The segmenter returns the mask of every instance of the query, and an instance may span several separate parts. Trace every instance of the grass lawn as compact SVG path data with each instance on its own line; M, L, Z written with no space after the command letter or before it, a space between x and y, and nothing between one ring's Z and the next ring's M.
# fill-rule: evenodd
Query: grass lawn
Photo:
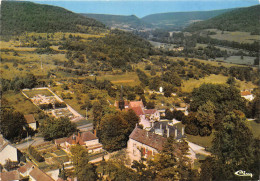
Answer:
M256 123L255 121L248 121L250 127L251 127L254 137L259 138L260 138L260 130L259 132L260 128L260 123Z
M44 95L47 96L55 96L47 89L43 89L45 90L34 90L24 91L24 92L27 96L31 98L37 95L38 94Z
M213 133L209 136L202 137L198 135L199 136L195 136L187 134L186 133L187 137L187 140L191 142L199 145L203 147L208 147L208 148L212 146L212 142L214 133L212 132Z
M186 81L183 81L182 87L181 88L183 92L193 92L191 91L195 88L198 88L201 84L206 83L221 84L226 83L226 82L228 78L227 76L211 74L210 76L205 77L198 80L194 79L190 79ZM239 85L239 89L247 89L254 88L257 86L251 83L253 82L248 82L237 80L237 84Z
M139 85L140 83L139 79L136 73L134 72L127 72L129 73L125 73L121 75L107 75L97 76L97 79L100 80L108 80L112 82L112 83L118 85L116 84L131 86Z
M65 156L68 154L64 151L62 150L58 150L54 152L57 156L63 156L61 155Z
M4 98L8 101L8 105L12 106L13 107L18 111L24 114L30 114L37 113L39 111L37 107L31 102L23 96L20 92L18 93L17 93L13 91L8 91L4 93L3 94L3 98Z

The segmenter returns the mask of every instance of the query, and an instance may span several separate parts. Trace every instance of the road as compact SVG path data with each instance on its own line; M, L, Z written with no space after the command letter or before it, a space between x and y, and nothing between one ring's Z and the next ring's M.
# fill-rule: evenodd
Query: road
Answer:
M43 138L41 137L33 137L32 139L34 140L30 140L30 141L19 144L14 145L16 148L20 150L27 149L30 145L35 146L42 144L45 142Z

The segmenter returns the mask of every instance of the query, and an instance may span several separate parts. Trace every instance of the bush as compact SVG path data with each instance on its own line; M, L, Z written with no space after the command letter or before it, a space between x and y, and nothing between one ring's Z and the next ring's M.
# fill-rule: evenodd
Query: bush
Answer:
M36 161L41 162L45 161L44 157L40 156L42 155L34 148L35 147L29 146L29 150L28 148L29 153L33 158L34 156L34 158Z
M66 108L67 106L65 102L57 102L59 101L55 102L55 108Z
M200 137L201 136L209 136L210 135L212 131L207 127L203 127L203 128L199 130Z
M195 126L197 125L191 124L190 124L186 126L185 129L185 133L196 136L198 135L199 131L198 127Z

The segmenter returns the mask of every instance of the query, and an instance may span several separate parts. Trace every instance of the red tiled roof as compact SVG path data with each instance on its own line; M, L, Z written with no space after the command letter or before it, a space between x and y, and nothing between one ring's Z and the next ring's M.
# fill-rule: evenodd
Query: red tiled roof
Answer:
M24 173L30 169L33 165L32 163L28 162L23 166L22 166L19 168L18 169L19 172L23 174Z
M137 116L144 115L144 112L142 108L140 107L132 107L131 109L135 112Z
M55 144L60 144L65 142L68 138L64 137L66 138L63 138L55 139Z
M166 138L165 138L161 136L145 130L139 128L135 128L129 137L129 138L139 142L156 149L157 150L161 151L163 148L164 143L166 142Z
M34 167L30 173L28 174L36 180L39 181L54 181L54 179L53 179L37 167L35 165Z
M148 110L144 110L145 114L153 114L157 111L154 109L146 109Z
M24 115L25 121L26 119L27 124L33 123L37 122L36 121L33 115L33 114L28 114L30 115Z
M130 101L129 106L131 108L138 107L142 107L143 109L144 106L142 101Z
M19 180L21 179L19 172L16 170L15 170L8 172L4 172L0 173L0 180L4 181L8 181Z
M248 91L242 91L241 94L241 96L245 96L250 95L252 94Z
M88 131L86 132L80 133L80 136L78 132L78 135L75 134L71 136L68 139L67 137L67 142L70 144L75 144L77 143L81 145L82 145L86 144L84 142L98 139L92 132ZM73 136L75 136L76 140L76 141L77 142L73 143Z

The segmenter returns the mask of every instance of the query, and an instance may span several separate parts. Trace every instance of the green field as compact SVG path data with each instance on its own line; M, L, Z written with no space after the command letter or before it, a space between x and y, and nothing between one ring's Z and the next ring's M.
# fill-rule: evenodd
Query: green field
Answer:
M212 75L205 77L198 80L194 79L190 79L186 81L183 81L182 87L181 88L183 92L191 92L194 88L198 88L201 84L206 83L221 84L226 83L226 82L228 78L227 76L219 75L210 74ZM244 89L248 89L257 87L252 82L248 82L248 83L244 81L236 80L238 85L241 90Z
M31 98L39 94L46 96L55 96L47 89L43 89L45 90L35 90L23 91L27 96Z
M235 64L250 65L254 65L254 63L255 57L243 56L243 58L242 58L239 56L231 56L227 58L226 57L226 61L223 57L217 58L216 59L216 60L220 60L225 62L228 63Z
M249 125L250 126L253 133L254 137L259 138L260 138L260 130L259 132L260 128L260 123L256 123L255 121L248 121Z
M203 147L208 147L209 149L212 145L212 141L214 136L214 134L213 132L210 136L206 136L202 137L198 135L199 136L195 136L187 134L186 133L187 139L187 140L191 142L199 145Z
M13 107L18 111L24 114L30 114L37 113L39 110L31 101L25 98L20 92L18 93L17 93L13 91L8 91L4 93L3 92L2 98L6 99L8 101L8 105L12 106Z
M221 30L211 29L208 30L210 31L218 33L215 35L210 35L211 38L222 40L233 41L241 43L253 43L255 41L259 41L260 39L259 35L250 35L250 32L241 32L237 31L235 32L223 31L223 35Z

